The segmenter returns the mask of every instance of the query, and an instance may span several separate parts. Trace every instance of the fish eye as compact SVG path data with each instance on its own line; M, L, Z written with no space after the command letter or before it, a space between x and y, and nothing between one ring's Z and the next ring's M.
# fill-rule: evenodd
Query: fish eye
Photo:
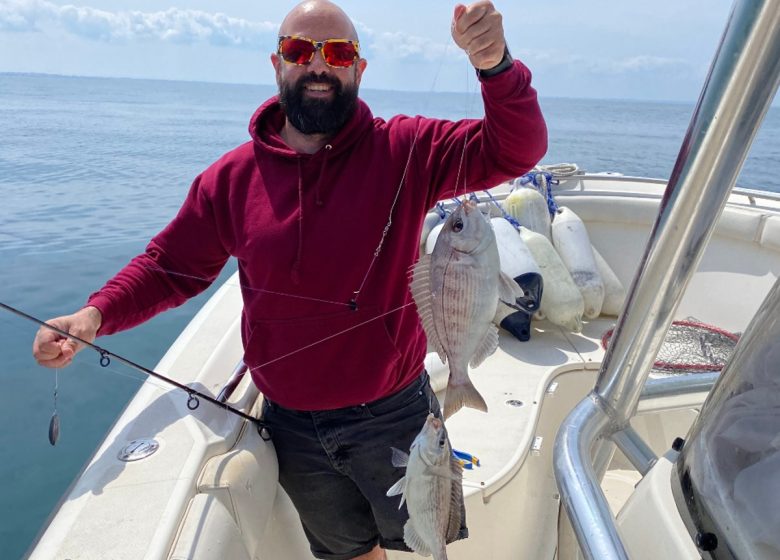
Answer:
M462 220L461 219L457 219L453 222L452 229L453 231L457 233L461 231L462 231L464 224Z
M439 447L444 447L446 442L446 437L443 435L442 435L439 440Z

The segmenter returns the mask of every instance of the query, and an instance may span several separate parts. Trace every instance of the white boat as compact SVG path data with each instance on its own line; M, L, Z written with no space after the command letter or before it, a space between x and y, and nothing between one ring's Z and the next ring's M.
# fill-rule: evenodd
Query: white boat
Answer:
M773 558L772 535L759 538L733 528L724 531L704 489L705 483L717 484L718 469L705 470L706 454L698 451L727 407L729 390L750 374L734 361L740 356L779 356L772 344L780 338L777 314L780 298L780 195L738 189L730 192L746 150L778 86L780 51L780 7L774 2L738 2L670 182L609 174L568 176L552 189L557 202L574 210L584 220L592 242L626 287L632 286L621 316L587 320L577 335L544 321L534 321L530 342L521 342L502 331L499 348L471 376L489 406L489 414L464 409L446 423L453 445L480 458L480 466L464 472L464 489L470 537L448 546L449 559L577 558L661 558L738 557ZM293 506L279 485L273 444L263 440L253 424L206 402L190 411L186 393L151 381L142 386L63 499L31 551L31 559L305 559L312 557ZM225 396L229 405L257 417L262 400L248 375L241 377L240 290L234 277L219 289L176 340L155 370L204 393ZM671 320L689 317L744 336L725 372L656 377L644 384ZM698 508L716 519L700 520L674 498L676 474L692 466ZM447 370L432 353L425 361L439 398L445 394ZM763 457L780 457L780 443L767 443ZM777 469L766 475L769 491L779 488ZM607 353L601 337L617 325ZM780 403L780 381L766 388ZM770 521L780 527L776 509L769 509ZM493 194L499 201L508 192L501 186ZM694 425L681 456L679 438L685 438ZM712 383L717 387L700 416ZM406 553L389 552L390 559L408 557ZM235 368L237 385L228 383Z

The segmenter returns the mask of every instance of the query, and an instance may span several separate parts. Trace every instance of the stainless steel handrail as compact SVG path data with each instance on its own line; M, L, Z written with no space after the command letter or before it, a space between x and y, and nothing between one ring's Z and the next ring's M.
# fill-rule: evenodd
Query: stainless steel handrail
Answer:
M692 408L701 404L703 399L713 386L719 377L720 372L705 372L665 378L651 379L647 381L641 394L637 409L637 414L656 412L664 410L678 410L684 408Z
M554 467L562 499L584 556L591 559L628 559L592 464L592 453L601 463L606 455L602 441L627 427L628 421L635 412L644 383L670 325L682 295L697 266L740 170L759 125L769 107L780 82L780 3L775 0L738 0L730 17L661 203L659 215L604 359L594 391L574 409L561 426L554 447Z

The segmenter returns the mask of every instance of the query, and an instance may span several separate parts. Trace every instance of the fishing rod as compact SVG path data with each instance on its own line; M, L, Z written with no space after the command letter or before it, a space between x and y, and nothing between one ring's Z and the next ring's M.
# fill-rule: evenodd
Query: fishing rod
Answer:
M213 397L176 381L168 377L138 364L106 349L75 336L3 302L0 303L1 308L19 317L51 330L65 337L78 342L94 350L100 354L100 366L107 368L113 358L129 367L147 375L165 382L188 393L187 408L192 411L198 408L202 399L255 424L261 438L265 441L270 441L272 433L266 423L259 419L218 400Z

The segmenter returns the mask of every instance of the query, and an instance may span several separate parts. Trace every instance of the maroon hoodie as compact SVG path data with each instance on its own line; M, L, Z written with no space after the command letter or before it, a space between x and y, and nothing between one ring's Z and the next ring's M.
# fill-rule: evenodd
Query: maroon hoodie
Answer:
M232 150L198 176L177 216L146 248L87 302L103 312L100 336L130 328L204 290L214 280L230 255L237 257L244 304L241 327L246 359L257 387L274 402L298 410L323 410L365 403L390 394L407 385L420 374L427 344L408 287L408 269L417 259L422 219L437 201L461 192L486 189L527 172L546 153L546 129L528 69L517 60L511 69L482 81L485 120L449 121L399 115L387 121L375 117L361 100L353 117L326 147L314 154L297 154L278 135L285 118L277 98L269 99L253 116L249 129L252 140ZM377 258L373 259L392 210L392 221ZM357 290L356 307L348 305Z

